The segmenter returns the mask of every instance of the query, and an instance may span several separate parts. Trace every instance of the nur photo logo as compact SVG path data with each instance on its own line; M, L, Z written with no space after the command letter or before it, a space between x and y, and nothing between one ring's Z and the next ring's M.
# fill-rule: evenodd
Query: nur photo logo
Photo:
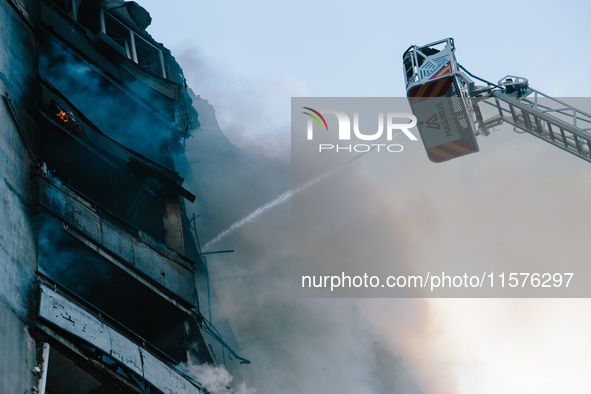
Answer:
M410 129L416 126L417 120L413 114L401 112L381 112L369 110L359 111L349 111L333 109L315 109L304 105L302 119L306 120L306 140L315 142L315 133L320 132L329 134L332 141L327 144L326 137L322 138L322 142L318 142L318 152L353 152L362 153L374 150L395 153L400 152L405 148L400 144L390 143L395 135L401 132L411 141L418 141ZM332 119L333 124L336 119L337 128L328 126ZM368 124L374 125L372 129ZM363 129L359 124L364 124Z

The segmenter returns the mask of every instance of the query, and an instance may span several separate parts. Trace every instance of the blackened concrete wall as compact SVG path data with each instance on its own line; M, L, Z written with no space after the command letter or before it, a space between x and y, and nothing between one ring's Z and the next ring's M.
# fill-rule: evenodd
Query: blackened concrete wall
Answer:
M15 116L6 98L8 96L16 106L24 106L31 101L32 85L36 67L35 42L30 25L31 7L27 11L26 4L4 0L0 4L0 96L0 171L0 393L30 393L35 384L35 378L32 371L36 364L36 344L27 331L28 323L34 313L31 309L34 288L36 264L36 242L30 212L30 171L32 167L32 158L19 128L20 122ZM33 3L27 2L29 7Z

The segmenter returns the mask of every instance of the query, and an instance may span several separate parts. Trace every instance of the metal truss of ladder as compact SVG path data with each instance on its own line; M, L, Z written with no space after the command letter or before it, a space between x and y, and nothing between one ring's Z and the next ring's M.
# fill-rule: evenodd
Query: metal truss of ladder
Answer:
M481 129L486 130L503 122L507 122L515 127L544 140L586 161L591 162L591 115L564 102L547 96L537 91L528 88L526 97L518 97L514 94L508 94L501 90L493 90L487 98L482 102L497 108L499 114L490 119L483 121L481 116L478 116Z

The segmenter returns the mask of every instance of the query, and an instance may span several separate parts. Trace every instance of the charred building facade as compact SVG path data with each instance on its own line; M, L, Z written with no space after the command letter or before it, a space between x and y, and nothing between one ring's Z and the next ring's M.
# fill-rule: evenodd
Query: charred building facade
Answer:
M246 363L230 349L204 316L209 316L206 266L192 222L185 213L185 204L194 202L195 196L184 188L174 163L183 155L183 142L199 124L180 68L168 50L151 38L145 30L151 20L150 14L135 2L87 0L7 0L0 2L0 83L3 96L0 105L0 204L2 215L0 234L0 393L101 393L124 392L161 393L199 393L208 391L198 380L183 373L183 364Z

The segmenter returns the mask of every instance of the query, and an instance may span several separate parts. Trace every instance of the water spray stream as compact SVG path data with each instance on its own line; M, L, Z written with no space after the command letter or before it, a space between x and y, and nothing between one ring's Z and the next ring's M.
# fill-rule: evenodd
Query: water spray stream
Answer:
M367 154L377 147L382 141L366 152L360 154L350 160L335 167L309 180L282 194L274 200L258 208L247 216L233 224L225 230L220 233L203 247L203 250L206 251L213 245L220 241L232 232L245 225L253 221L262 214L276 206L277 206L286 202L294 195L306 190L307 189L341 170L347 165ZM393 134L393 137L399 134L402 131L400 130Z

